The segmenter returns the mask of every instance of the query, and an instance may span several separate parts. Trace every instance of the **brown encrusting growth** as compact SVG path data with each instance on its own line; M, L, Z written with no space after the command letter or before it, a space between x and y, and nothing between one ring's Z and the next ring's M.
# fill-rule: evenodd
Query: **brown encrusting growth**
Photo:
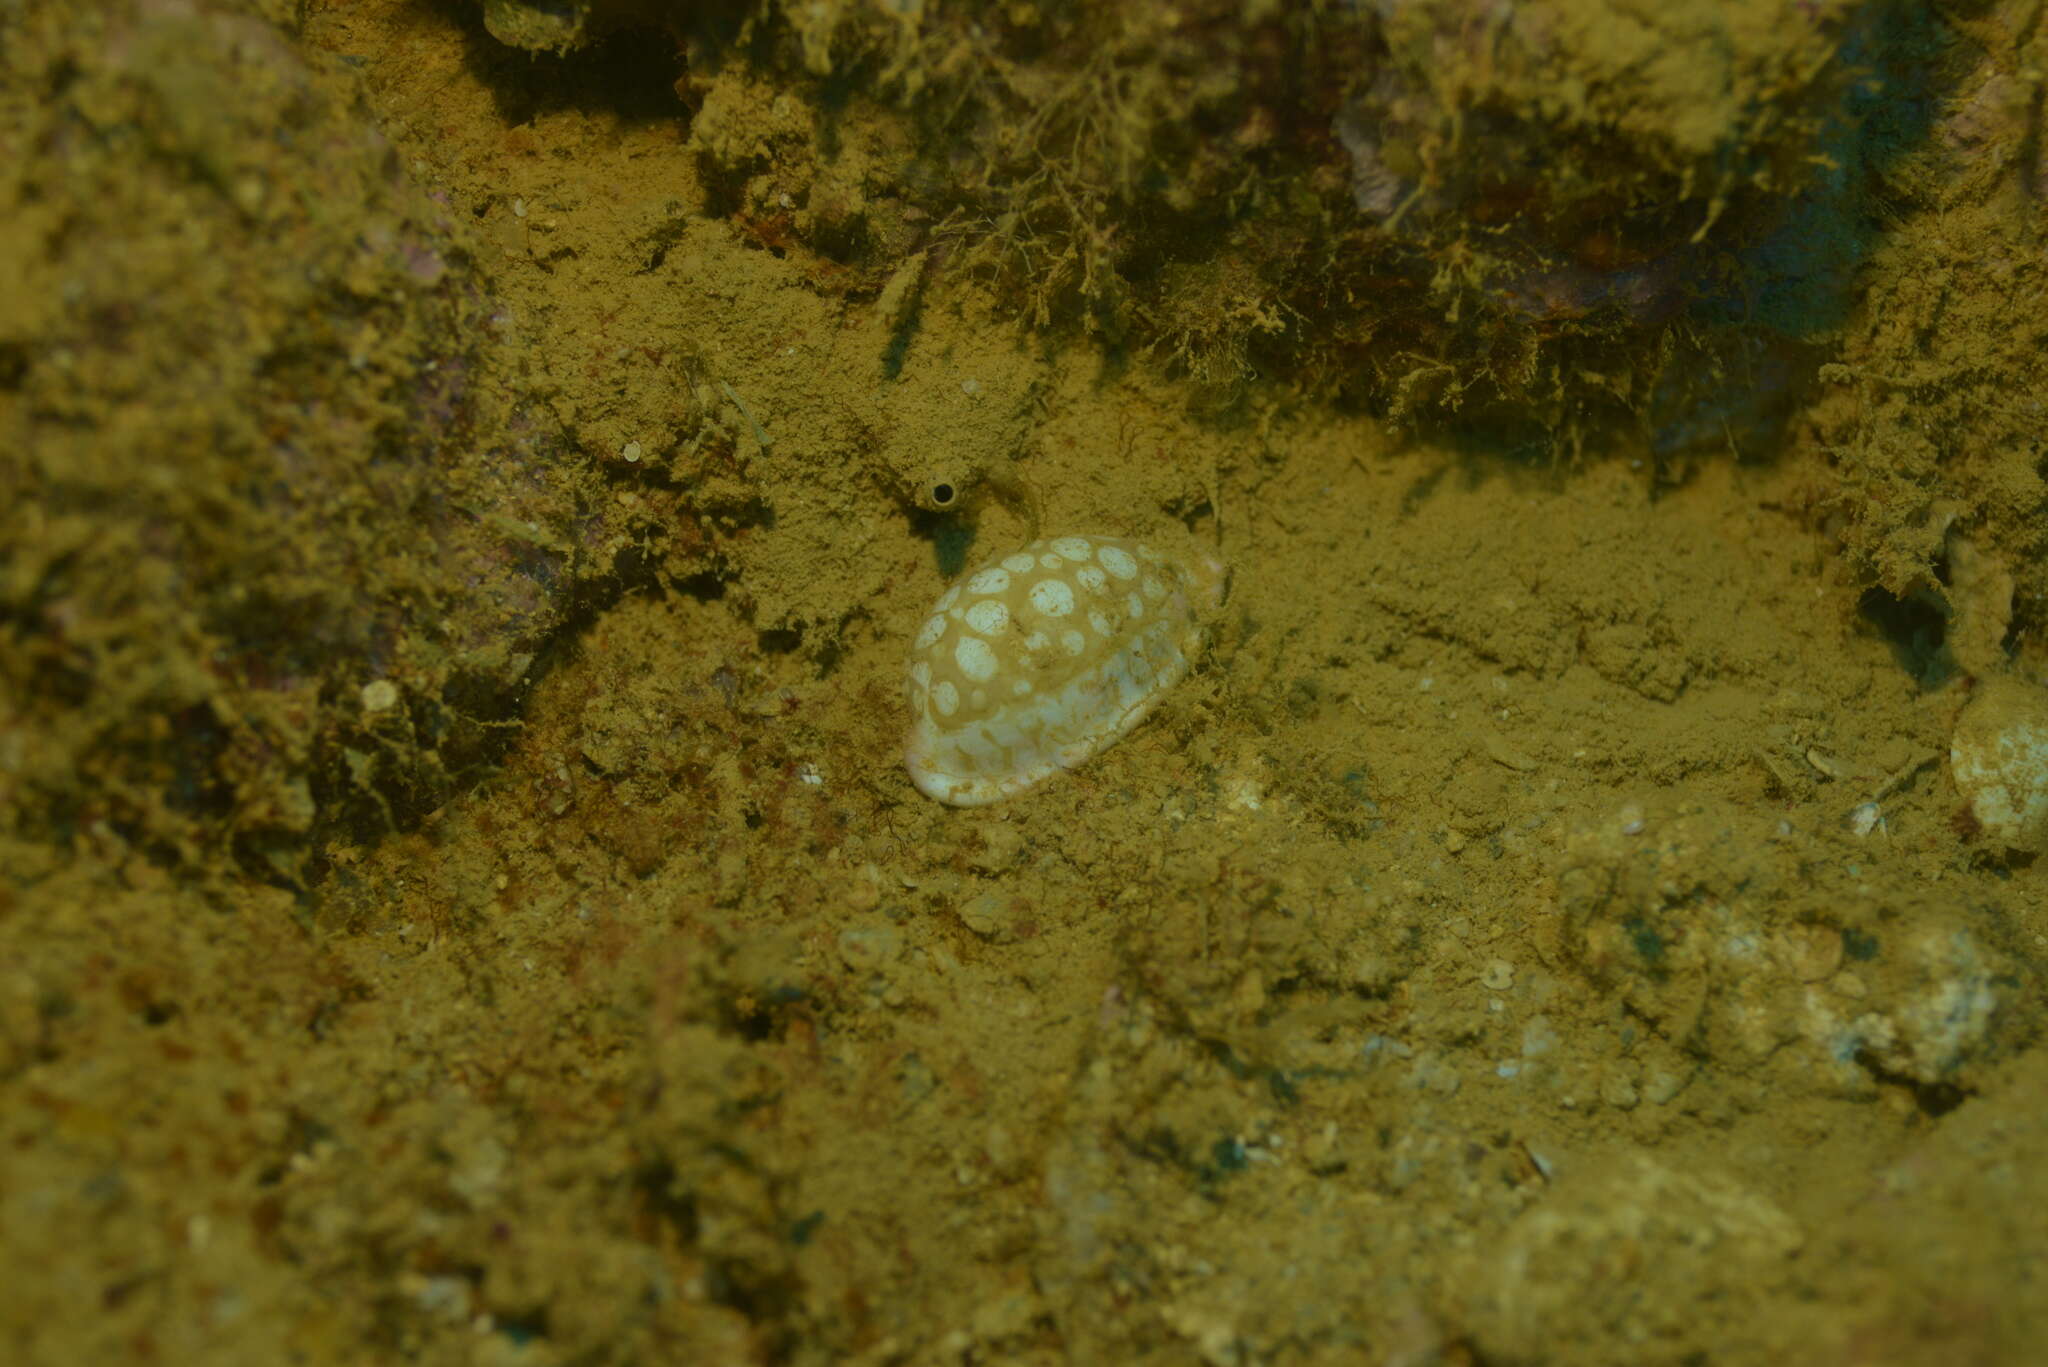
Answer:
M0 5L0 1260L9 1362L1396 1363L2019 1362L2048 1334L2045 1020L2048 686L2040 16L2032 0L1245 4L582 0L24 0ZM1116 745L1002 803L956 810L920 795L902 768L906 663L933 604L963 571L1069 531L1155 546L1229 578L1192 670Z

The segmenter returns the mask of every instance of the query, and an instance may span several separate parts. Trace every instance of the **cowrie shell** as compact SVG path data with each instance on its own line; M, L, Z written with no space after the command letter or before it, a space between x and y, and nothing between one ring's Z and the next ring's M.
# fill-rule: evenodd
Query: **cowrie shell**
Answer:
M1077 766L1127 734L1189 670L1200 643L1203 617L1220 601L1222 570L1213 560L1184 564L1134 540L1066 534L1037 541L981 565L944 594L913 644L908 687L912 718L905 749L906 766L919 791L950 805L975 807L1017 795L1062 769Z

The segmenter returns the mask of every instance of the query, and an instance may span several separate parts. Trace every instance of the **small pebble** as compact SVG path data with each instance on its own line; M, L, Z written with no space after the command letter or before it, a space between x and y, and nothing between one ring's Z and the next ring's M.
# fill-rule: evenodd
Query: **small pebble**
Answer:
M1689 1080L1689 1075L1662 1068L1650 1070L1643 1093L1651 1103L1660 1105L1667 1104L1681 1092Z
M1027 899L1011 894L987 890L969 899L957 907L957 913L965 925L979 937L997 943L1008 943L1029 937L1031 905Z
M1992 676L1977 680L1972 699L1959 716L1952 738L1949 767L1957 789L1966 800L1987 844L2021 852L2048 853L2048 691L2016 677Z
M895 959L899 954L902 942L900 932L884 921L875 924L854 926L841 931L837 939L837 947L842 960L848 968L857 971L869 971Z

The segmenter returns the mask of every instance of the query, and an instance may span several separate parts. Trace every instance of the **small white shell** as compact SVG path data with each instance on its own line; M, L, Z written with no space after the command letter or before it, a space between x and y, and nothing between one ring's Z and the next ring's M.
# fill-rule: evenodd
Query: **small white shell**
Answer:
M981 805L1019 794L1062 768L1074 768L1131 730L1188 671L1200 640L1202 615L1216 606L1222 583L1221 566L1211 562L1186 567L1135 541L1089 536L1062 536L1033 543L978 568L942 598L915 642L908 679L912 721L906 745L906 765L919 790L956 807Z
M1987 841L2014 850L2037 853L2048 852L2048 691L2009 676L1995 675L1978 679L1972 699L1959 716L1951 741L1951 771L1958 790L1967 799Z

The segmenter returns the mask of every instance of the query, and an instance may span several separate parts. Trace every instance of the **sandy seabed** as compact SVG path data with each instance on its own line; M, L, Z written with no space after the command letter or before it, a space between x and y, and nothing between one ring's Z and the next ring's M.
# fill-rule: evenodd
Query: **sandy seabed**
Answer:
M850 94L762 65L691 93L665 37L630 34L566 58L509 51L466 4L0 4L0 158L13 166L0 219L0 526L0 1325L10 1362L993 1363L2025 1363L2048 1337L2048 1056L2039 1047L2048 872L1985 828L1951 771L1951 735L1985 676L2040 690L2040 218L2016 54L2041 53L2018 5L1967 8L1945 135L2020 189L1963 170L1872 248L1830 362L1762 455L1666 458L1624 433L1538 456L1246 374L1227 392L1089 328L1027 327L998 282L924 254L821 256L758 178L835 168L876 206L898 147ZM1196 671L1123 743L1016 801L956 811L919 796L900 765L908 642L952 574L1025 538L1037 530L1135 536L1220 557L1231 577ZM1961 392L2034 443L1985 436L1942 405ZM919 506L957 480L963 511Z

